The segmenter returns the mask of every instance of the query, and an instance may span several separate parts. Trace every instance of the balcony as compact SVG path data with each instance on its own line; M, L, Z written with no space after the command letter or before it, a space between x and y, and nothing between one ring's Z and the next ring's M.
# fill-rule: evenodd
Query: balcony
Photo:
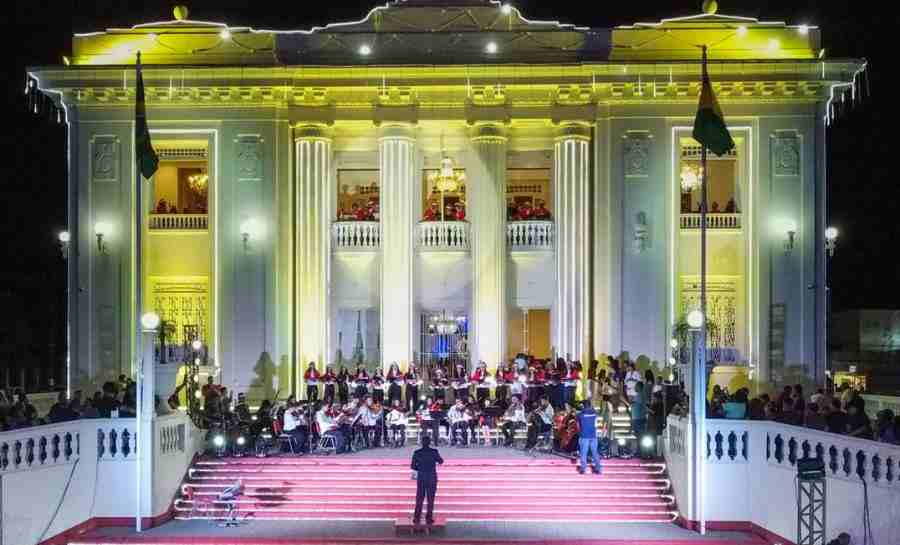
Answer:
M735 231L741 229L741 213L708 213L706 219L706 228L712 230L730 230ZM682 213L680 217L680 228L683 230L699 230L701 227L701 214L697 213Z
M207 231L208 227L208 214L151 214L149 217L149 231L179 231L183 232L194 231Z
M381 240L380 235L380 224L376 221L339 221L332 224L332 243L335 251L375 251L379 249Z
M423 222L418 223L418 247L425 251L468 251L470 246L469 237L469 223L464 221L428 222Z
M512 221L507 224L507 239L509 249L515 251L541 251L552 250L554 246L553 234L554 230L554 221Z

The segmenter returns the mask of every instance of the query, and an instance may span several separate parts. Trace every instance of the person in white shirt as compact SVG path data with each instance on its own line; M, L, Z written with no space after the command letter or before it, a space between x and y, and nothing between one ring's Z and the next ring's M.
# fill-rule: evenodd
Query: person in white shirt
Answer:
M451 446L455 446L457 441L457 432L459 432L463 446L468 446L469 417L465 409L465 404L462 399L456 399L455 403L447 413L448 418L451 424Z
M629 402L635 398L636 394L636 387L637 383L642 381L641 374L636 369L634 362L628 362L626 366L627 372L626 372L624 381L626 389L626 394Z
M309 431L309 427L304 408L300 407L298 403L286 408L283 415L283 430L285 434L290 435L297 449L302 453L308 451L308 445L307 443Z
M334 403L331 407L323 406L316 414L316 421L321 435L334 437L336 453L344 452L346 445L345 437L336 421L336 417L340 414L340 406Z
M514 433L514 429L522 428L527 425L524 406L521 400L521 394L512 396L512 400L503 417L502 431L504 436L504 446L510 447L513 443Z
M407 416L401 407L399 399L395 399L393 406L387 417L387 425L390 432L392 441L394 446L401 447L405 446Z

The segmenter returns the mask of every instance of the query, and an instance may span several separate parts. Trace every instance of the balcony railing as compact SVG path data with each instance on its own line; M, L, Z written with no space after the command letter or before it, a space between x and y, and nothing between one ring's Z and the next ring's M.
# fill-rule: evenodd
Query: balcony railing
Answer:
M377 250L380 246L380 224L376 221L339 221L332 224L333 246L335 250L340 251L350 250L352 251Z
M509 248L513 250L552 250L554 245L553 237L554 225L553 221L512 221L507 224L507 236Z
M706 219L706 229L727 230L741 230L741 213L708 213ZM681 213L680 226L681 229L701 229L701 214L697 213Z
M469 223L464 221L450 221L446 222L420 222L418 225L418 247L424 250L436 250L467 251L469 248Z
M149 229L155 231L167 230L180 231L206 231L208 228L208 214L151 214L149 217Z

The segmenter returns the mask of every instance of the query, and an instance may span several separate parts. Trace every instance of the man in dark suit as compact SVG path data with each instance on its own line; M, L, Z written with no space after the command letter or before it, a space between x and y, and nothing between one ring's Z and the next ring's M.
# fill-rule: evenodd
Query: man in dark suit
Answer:
M413 520L415 525L420 524L423 501L427 494L428 506L426 517L426 523L430 525L434 523L433 514L437 483L437 476L436 465L443 464L444 461L437 450L430 447L431 438L427 434L422 437L422 448L416 450L412 456L411 469L416 471L417 486L416 505Z

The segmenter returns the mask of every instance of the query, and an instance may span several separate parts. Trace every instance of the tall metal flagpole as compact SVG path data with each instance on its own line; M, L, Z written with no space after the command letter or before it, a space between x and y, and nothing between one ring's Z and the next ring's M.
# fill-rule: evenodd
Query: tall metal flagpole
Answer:
M136 438L138 442L136 469L136 500L135 523L137 533L142 531L141 515L142 501L141 485L143 464L148 445L141 444L144 407L143 398L143 375L144 371L143 358L141 314L142 310L142 237L143 196L141 174L137 152L134 156L135 180L134 188L135 194L135 212L134 216L135 242L135 269L133 273L135 279L134 298L134 311L133 322L135 326L135 341L133 353L135 360L137 414L136 419ZM137 139L136 120L133 132L133 142ZM140 53L137 52L137 62L140 63ZM136 150L136 141L132 147Z
M701 535L706 534L706 519L704 510L706 431L706 408L707 318L707 213L708 209L707 160L708 151L706 145L701 145L701 173L700 252L701 256L700 273L700 311L703 318L699 333L699 356L693 372L694 381L694 418L695 422L694 453L696 464L696 483L695 492L697 510L696 514ZM702 48L702 75L704 84L707 77L707 48L705 44Z

